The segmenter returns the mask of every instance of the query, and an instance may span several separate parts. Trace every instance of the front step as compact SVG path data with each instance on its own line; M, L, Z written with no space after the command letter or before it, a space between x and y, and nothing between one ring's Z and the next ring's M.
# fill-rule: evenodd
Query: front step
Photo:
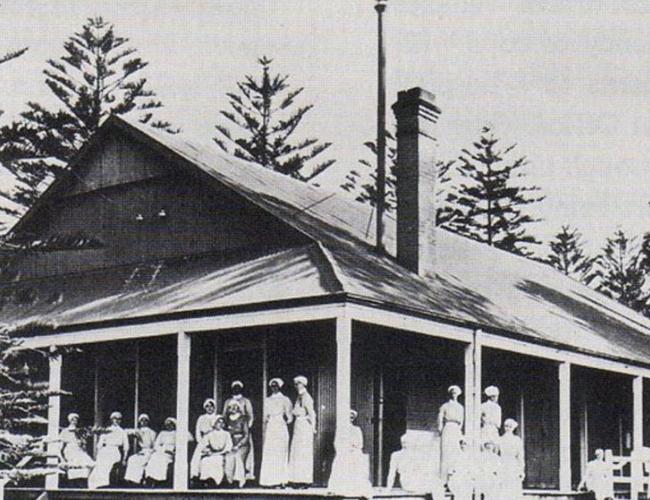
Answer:
M18 488L8 488L5 493L5 500L167 500L205 500L209 499L230 500L353 500L353 497L344 497L329 495L325 488L314 488L303 490L234 489L177 491L169 490L119 489L96 490L92 491L84 489L63 489L48 491L45 498L39 498L44 492L40 489ZM565 493L553 491L526 491L525 496L526 500L590 500L594 497L585 493ZM379 500L425 500L424 496L410 494L396 490L388 492L384 490L377 489L373 498ZM448 496L448 500L452 500L452 496Z

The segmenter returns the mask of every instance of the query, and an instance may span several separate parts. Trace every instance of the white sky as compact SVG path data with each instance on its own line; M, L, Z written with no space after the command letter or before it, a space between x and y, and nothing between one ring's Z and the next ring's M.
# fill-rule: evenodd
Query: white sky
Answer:
M482 125L489 122L506 142L517 142L519 152L530 157L529 179L541 186L548 199L535 211L546 220L534 230L546 240L565 222L578 227L595 248L618 226L635 234L649 229L650 173L647 159L650 149L650 2L640 1L389 0L386 16L388 100L391 105L398 90L420 85L435 93L443 113L439 125L440 157L449 160L475 139ZM115 24L117 33L128 37L149 65L145 74L167 108L163 115L199 141L210 140L219 110L225 108L225 95L242 75L257 72L256 58L264 54L275 59L275 70L291 74L291 83L306 86L303 102L316 104L301 131L335 143L328 153L339 161L320 183L336 186L364 153L363 142L374 137L376 89L376 18L372 0L112 0L3 0L0 8L1 50L29 46L29 53L0 70L0 109L4 109L3 123L22 109L27 99L54 104L41 75L45 59L62 56L62 42L90 16L101 15Z

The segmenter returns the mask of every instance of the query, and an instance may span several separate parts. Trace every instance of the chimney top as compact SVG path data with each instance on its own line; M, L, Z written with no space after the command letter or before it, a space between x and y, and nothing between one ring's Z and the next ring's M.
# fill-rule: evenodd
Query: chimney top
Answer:
M428 91L419 87L415 87L407 90L399 91L397 101L392 105L393 110L396 115L404 111L412 106L419 106L419 110L424 118L426 118L435 123L441 111L435 103L435 95Z

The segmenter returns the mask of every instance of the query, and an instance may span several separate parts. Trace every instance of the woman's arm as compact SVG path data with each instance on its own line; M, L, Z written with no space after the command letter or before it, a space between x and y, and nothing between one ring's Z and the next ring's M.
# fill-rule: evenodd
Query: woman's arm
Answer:
M284 403L285 409L284 407L286 423L287 422L289 424L293 421L292 404L288 397L284 396Z
M438 414L437 423L439 432L442 432L444 424L445 414L445 404L443 404L440 408Z
M309 394L304 403L307 417L312 426L314 433L316 433L317 416L315 411L314 404L314 399Z

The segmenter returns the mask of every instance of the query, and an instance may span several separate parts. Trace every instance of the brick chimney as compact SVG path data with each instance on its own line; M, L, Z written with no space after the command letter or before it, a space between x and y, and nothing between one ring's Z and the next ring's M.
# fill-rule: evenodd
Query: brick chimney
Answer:
M397 204L397 260L403 266L424 277L433 275L435 271L435 214L436 158L437 143L434 137L434 128L441 110L434 103L435 96L426 90L418 87L399 92L397 102L392 106L397 122L397 184L396 188Z

